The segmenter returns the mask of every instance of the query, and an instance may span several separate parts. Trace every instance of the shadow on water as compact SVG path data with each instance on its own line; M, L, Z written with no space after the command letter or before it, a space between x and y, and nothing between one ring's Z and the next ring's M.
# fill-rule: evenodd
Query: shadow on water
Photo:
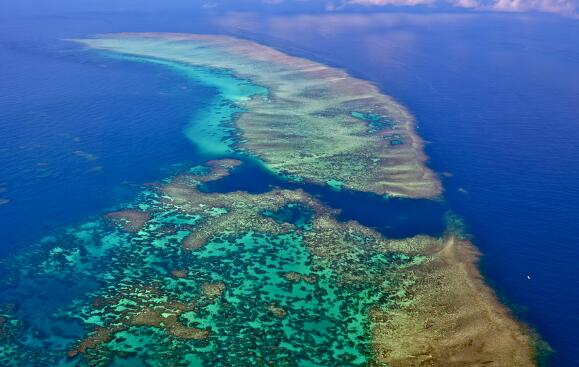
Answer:
M386 199L379 195L346 190L338 191L327 186L305 183L288 182L269 172L255 161L245 160L243 164L232 171L230 175L218 180L207 183L201 187L202 192L223 193L235 191L244 191L254 194L264 193L275 188L290 189L302 189L330 207L341 210L337 218L341 221L355 220L364 225L375 229L388 238L405 238L420 234L425 234L433 236L441 236L445 228L444 216L448 209L444 202L429 200L423 200L392 198Z

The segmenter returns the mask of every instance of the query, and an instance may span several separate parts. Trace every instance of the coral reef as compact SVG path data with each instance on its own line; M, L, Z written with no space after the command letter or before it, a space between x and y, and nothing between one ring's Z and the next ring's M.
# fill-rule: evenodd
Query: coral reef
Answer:
M220 82L211 82L223 90L222 94L231 93L230 102L241 108L235 121L236 133L231 145L238 151L250 154L258 158L272 170L289 178L324 184L328 182L340 182L340 186L354 190L417 198L435 197L440 193L441 187L436 175L425 166L426 157L422 151L422 141L415 132L413 116L391 98L383 94L371 83L350 76L343 71L312 61L288 55L275 49L246 40L225 36L158 33L123 34L101 35L90 39L76 40L88 46L159 63L175 63L181 67L213 69L221 77L226 73L231 73L231 78L247 81L254 85L267 88L267 96L256 91L254 95L240 95L236 88L233 93ZM207 77L195 71L196 79L207 82Z
M308 182L303 188L326 186L335 196L361 192L384 202L380 195L433 199L442 191L436 175L426 166L420 138L415 134L413 118L405 109L368 82L351 77L343 71L287 54L250 41L224 36L169 34L117 34L79 41L88 46L175 68L219 89L217 103L233 121L228 121L218 111L208 112L207 123L186 132L204 141L199 147L207 156L233 156L254 161L287 180L266 192L211 191L211 183L225 178L243 162L236 159L217 159L179 170L159 183L145 185L135 199L100 217L44 237L36 246L6 264L0 288L1 299L21 301L18 310L0 307L0 364L26 366L89 365L220 366L535 366L532 333L514 319L483 281L477 269L478 254L472 244L450 232L462 230L455 220L443 238L428 236L418 228L406 238L392 239L355 221L340 220L340 213L304 189L298 189L287 181Z
M337 221L337 212L302 190L275 189L258 195L239 191L216 193L201 191L205 183L223 178L242 162L224 159L196 166L158 184L145 187L137 200L116 212L114 219L145 212L147 220L140 222L138 231L110 225L110 213L100 221L89 222L45 238L33 252L14 261L10 289L48 299L34 284L41 277L61 288L68 284L83 285L78 292L69 286L72 297L49 313L47 323L32 322L23 329L7 325L12 313L1 314L0 329L8 354L34 358L34 365L58 365L59 359L96 366L110 365L113 361L130 360L149 365L276 365L287 366L316 365L436 366L485 365L533 366L530 334L512 318L482 281L476 269L476 255L471 244L453 237L435 238L423 235L397 240L384 238L381 234L354 221ZM80 322L83 328L78 337L62 336L49 343L51 353L43 354L35 347L18 342L20 335L44 335L61 322L65 330ZM34 345L48 342L40 338Z
M149 218L148 213L138 210L133 210L129 209L120 211L108 213L105 217L107 219L113 224L118 226L124 230L128 232L137 232L142 229Z
M496 300L496 296L484 283L476 266L479 255L474 246L453 236L441 239L426 241L421 252L430 254L424 264L416 269L416 282L410 289L409 301L399 307L384 311L376 308L371 311L373 342L375 357L373 364L395 367L414 366L508 366L518 367L535 365L532 335L526 328L514 320L509 311Z

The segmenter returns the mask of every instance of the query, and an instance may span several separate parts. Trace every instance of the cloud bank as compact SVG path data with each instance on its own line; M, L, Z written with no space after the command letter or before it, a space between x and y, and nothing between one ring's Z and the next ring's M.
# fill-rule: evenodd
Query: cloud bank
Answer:
M342 5L383 6L416 6L420 5L433 6L440 6L449 5L455 7L486 11L509 12L538 12L555 13L570 16L576 16L579 8L578 0L344 0Z
M511 11L516 12L535 11L555 13L570 14L577 12L577 4L575 0L497 0L492 4L492 8L499 11Z

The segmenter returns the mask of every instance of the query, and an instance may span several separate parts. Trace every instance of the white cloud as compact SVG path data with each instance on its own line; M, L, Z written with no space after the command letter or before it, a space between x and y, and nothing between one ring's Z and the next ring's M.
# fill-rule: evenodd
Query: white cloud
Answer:
M383 6L387 5L396 6L410 6L425 5L434 4L437 0L348 0L347 3L350 4L364 5L373 6Z
M491 10L513 12L519 12L536 11L571 15L577 12L577 5L575 1L571 0L495 0L493 4L490 6Z
M475 8L480 7L480 3L476 0L451 0L450 2L452 6L464 8Z
M576 16L579 9L579 0L343 0L345 5L385 6L393 6L444 5L449 5L455 7L466 8L485 11L510 12L546 12L572 16Z

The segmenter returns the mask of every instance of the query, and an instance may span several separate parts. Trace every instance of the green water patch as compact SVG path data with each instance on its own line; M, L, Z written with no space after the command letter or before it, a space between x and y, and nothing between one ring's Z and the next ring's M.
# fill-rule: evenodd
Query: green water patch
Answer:
M395 146L404 144L404 142L403 137L399 134L385 134L383 138L389 141L390 145Z
M354 111L350 114L357 119L365 121L368 125L370 133L374 133L385 130L392 130L395 126L394 122L380 115L372 113L365 113ZM400 134L384 134L383 138L388 141L391 146L396 146L404 144L404 140Z
M332 179L327 181L326 182L326 183L328 186L336 191L340 191L343 189L344 183L341 181Z
M365 113L357 111L352 111L350 115L358 119L366 122L369 128L369 132L374 133L386 129L391 129L394 127L395 123L387 118L383 116L377 114L371 113Z

